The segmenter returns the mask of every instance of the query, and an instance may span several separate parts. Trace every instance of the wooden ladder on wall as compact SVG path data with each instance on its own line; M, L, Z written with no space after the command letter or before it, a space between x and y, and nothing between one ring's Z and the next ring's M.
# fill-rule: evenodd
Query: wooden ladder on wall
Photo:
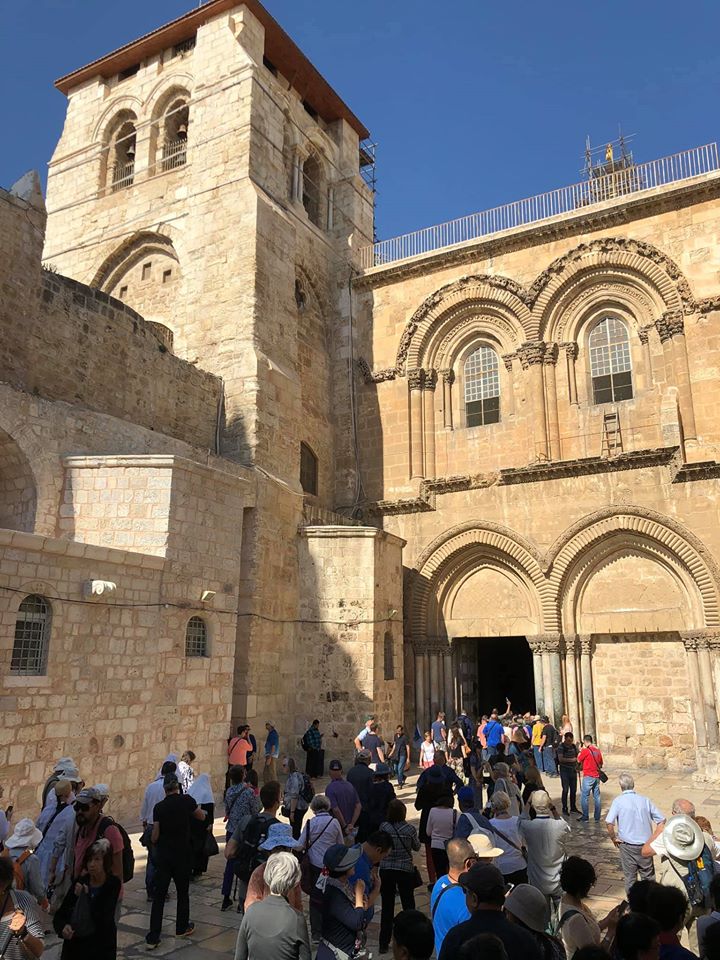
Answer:
M603 419L602 441L600 457L610 458L623 453L623 445L619 414L616 410L609 413L605 413Z

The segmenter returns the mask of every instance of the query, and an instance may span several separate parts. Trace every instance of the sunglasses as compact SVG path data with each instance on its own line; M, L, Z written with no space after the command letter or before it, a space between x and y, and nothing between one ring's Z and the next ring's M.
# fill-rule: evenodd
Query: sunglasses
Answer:
M90 809L90 805L80 802L74 802L74 810L77 812L86 812Z

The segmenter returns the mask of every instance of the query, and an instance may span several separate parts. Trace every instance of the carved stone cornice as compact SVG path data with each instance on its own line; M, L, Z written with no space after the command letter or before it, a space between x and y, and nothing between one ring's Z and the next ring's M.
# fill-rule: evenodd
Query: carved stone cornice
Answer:
M450 639L441 637L428 637L416 642L416 652L432 654L450 655L452 651Z
M439 375L440 375L444 384L451 385L455 382L455 371L451 368L447 368L439 371Z
M527 342L521 345L517 350L517 354L520 359L523 369L526 369L531 366L543 363L546 348L546 344L541 341L535 341L533 342Z
M425 371L421 368L414 368L407 371L407 376L409 388L411 390L422 390L424 385L425 377Z
M532 640L534 646L530 646L533 652L550 653L560 653L563 641L563 635L559 633L546 633L536 635L532 638L528 638L528 644Z
M659 318L655 322L655 326L659 336L661 344L672 338L684 334L684 318L683 313L680 309L667 311Z
M393 380L396 378L397 372L395 368L387 368L376 371L372 371L367 361L363 358L357 359L357 366L366 384L377 383Z
M438 376L437 371L433 368L425 371L424 386L425 391L434 391L436 387Z
M512 366L513 360L517 358L517 353L513 352L508 354L502 355L501 358L508 372L512 372Z
M559 351L557 343L546 343L542 361L544 364L553 365L557 362Z
M681 639L687 651L697 651L703 649L718 649L720 646L720 633L711 631L701 630L695 631L682 631L680 634Z
M566 355L569 360L573 361L577 360L579 349L578 343L573 341L571 342L563 342L558 345L564 350Z
M714 461L702 461L702 462L682 464L672 479L672 484L693 481L699 481L711 479L715 479L720 477L720 462Z

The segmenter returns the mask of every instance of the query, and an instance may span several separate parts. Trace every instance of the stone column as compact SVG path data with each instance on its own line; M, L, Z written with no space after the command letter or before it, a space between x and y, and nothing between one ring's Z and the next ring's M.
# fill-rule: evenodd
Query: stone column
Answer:
M651 389L654 381L652 367L652 361L649 340L649 332L652 326L645 326L638 331L638 335L642 346L644 367L646 372L646 387Z
M559 345L564 350L566 361L567 374L569 397L569 404L578 404L576 372L576 362L578 354L578 344L575 342L564 342Z
M453 429L452 403L452 384L454 383L455 375L453 369L444 369L440 371L440 376L442 380L443 400L443 425L445 429Z
M710 636L704 636L698 650L698 654L700 681L703 699L705 720L707 732L708 745L709 749L717 749L720 744L720 738L718 728L718 718L714 693L714 684L710 644L712 643Z
M429 478L434 478L436 474L435 449L435 391L437 380L437 373L433 368L425 372L423 393L424 401L425 455L425 470L424 477Z
M691 697L691 710L695 724L697 747L718 748L718 722L714 696L714 688L710 655L710 637L701 631L682 633L681 637L686 650L689 682Z
M534 638L528 638L528 644L533 655L533 674L535 693L535 706L538 714L544 714L545 708L543 674L542 642Z
M562 641L562 635L558 633L537 635L542 647L544 702L544 711L555 725L558 726L564 709L564 696L560 656Z
M430 719L434 720L440 708L440 701L443 693L440 688L439 667L440 669L439 655L433 648L428 653L429 663L429 690L430 712Z
M423 393L424 371L420 368L409 369L407 374L410 393L410 479L422 479L424 475L423 452Z
M670 353L675 380L678 391L678 396L682 422L683 435L686 442L696 441L697 437L689 367L684 331L684 318L681 310L672 310L665 313L655 324L662 344L670 343Z
M505 398L506 402L505 411L501 410L501 420L505 414L509 417L514 416L515 410L514 386L513 379L513 361L516 357L515 353L502 355L502 359L508 374L509 387ZM501 396L501 405L503 400Z
M579 636L580 646L581 701L582 702L583 724L582 735L589 733L597 737L595 726L594 696L593 687L591 662L593 643L592 636Z
M415 713L416 724L423 733L427 720L426 693L426 682L427 656L418 645L415 645Z
M561 460L561 452L556 379L556 365L558 357L558 347L556 343L547 344L543 358L543 365L547 407L547 417L549 452L551 460Z
M565 637L565 672L567 696L567 712L576 732L580 735L581 720L578 700L577 679L577 667L576 640L575 636Z
M451 648L448 644L447 650L443 653L442 657L444 664L444 692L445 710L448 721L454 718L457 714L457 710L455 700L455 681L453 657Z
M532 414L533 460L539 460L543 461L548 459L548 448L546 424L545 396L543 374L543 358L546 345L542 342L529 342L522 345L517 352L520 358L522 366L528 373Z

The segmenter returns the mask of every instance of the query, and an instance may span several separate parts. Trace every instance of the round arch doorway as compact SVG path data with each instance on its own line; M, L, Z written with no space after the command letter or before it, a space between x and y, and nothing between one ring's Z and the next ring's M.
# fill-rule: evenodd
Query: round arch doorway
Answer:
M457 666L457 686L458 706L463 708L470 716L481 716L496 707L501 711L505 709L506 699L510 700L513 711L520 713L536 711L536 695L534 677L533 656L526 637L521 636L455 638L452 643L455 654L454 660Z

